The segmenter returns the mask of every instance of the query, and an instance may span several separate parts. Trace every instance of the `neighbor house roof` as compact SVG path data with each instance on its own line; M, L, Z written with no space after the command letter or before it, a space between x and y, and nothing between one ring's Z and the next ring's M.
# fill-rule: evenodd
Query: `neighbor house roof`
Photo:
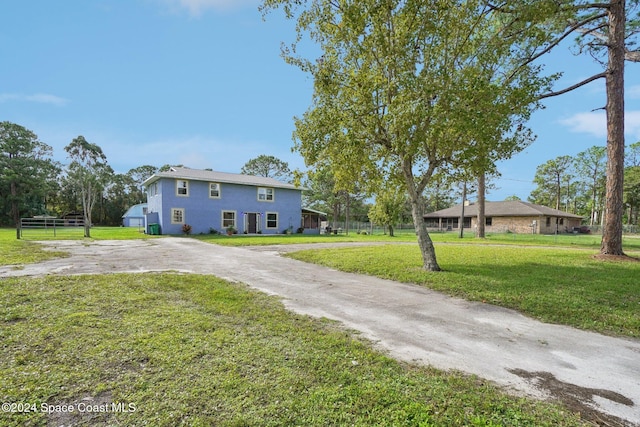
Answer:
M521 201L512 201L490 202L485 202L485 217L509 217L520 216L524 217L543 216L569 218L582 218L582 216L569 213L544 206ZM429 213L424 215L425 218L434 218L459 217L461 213L461 205L459 205L449 208ZM464 207L464 217L476 217L478 213L477 204L471 204Z
M162 178L180 179L202 181L222 183L228 183L244 185L272 187L303 190L300 187L271 178L256 176L230 173L186 168L182 167L172 167L169 171L156 173L142 184L146 186Z
M140 203L142 204L137 204L130 207L125 213L122 217L122 218L133 217L144 217L144 208L148 207L147 206L147 203Z

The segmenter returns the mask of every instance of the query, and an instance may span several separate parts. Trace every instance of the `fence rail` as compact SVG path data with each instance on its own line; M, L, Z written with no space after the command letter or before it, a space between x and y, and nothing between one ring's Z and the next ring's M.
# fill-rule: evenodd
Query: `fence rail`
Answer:
M80 219L41 218L21 218L20 225L17 235L17 239L37 239L46 238L69 237L84 237L84 221Z

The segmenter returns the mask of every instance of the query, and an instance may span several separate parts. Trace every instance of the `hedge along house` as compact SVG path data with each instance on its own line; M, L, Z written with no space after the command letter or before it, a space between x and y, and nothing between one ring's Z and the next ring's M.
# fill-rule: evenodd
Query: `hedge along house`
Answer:
M572 232L574 227L580 227L583 217L544 206L521 201L504 201L500 202L485 202L485 232L511 232L518 233L551 234L567 232ZM459 230L462 205L452 207L423 215L428 227L433 230ZM463 227L466 229L477 230L477 204L465 204Z
M300 227L302 216L301 204L302 196L302 188L270 178L176 167L166 172L158 172L144 182L147 193L148 212L146 216L147 233L151 224L158 223L161 234L182 234L184 224L190 225L192 234L209 233L213 230L224 233L230 227L240 233L278 234L290 230L294 233Z

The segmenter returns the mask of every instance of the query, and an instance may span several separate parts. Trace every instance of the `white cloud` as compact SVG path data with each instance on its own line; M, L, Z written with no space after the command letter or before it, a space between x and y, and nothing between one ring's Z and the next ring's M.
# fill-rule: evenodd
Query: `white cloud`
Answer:
M585 113L578 113L565 119L559 120L559 123L569 128L570 132L581 133L586 133L599 138L606 137L606 116L604 112L587 112Z
M631 111L626 113L625 118L625 133L633 138L638 141L640 141L640 111ZM631 141L632 143L636 141Z
M25 102L33 102L38 103L49 104L57 106L64 106L70 101L64 98L49 94L39 93L30 95L16 94L6 93L4 94L0 94L0 102L18 101Z
M218 171L229 172L239 172L241 168L249 159L265 152L263 146L259 142L242 140L233 140L209 136L189 136L185 135L144 142L134 142L127 138L110 137L106 138L94 138L90 141L96 143L102 147L112 167L119 172L123 173L132 168L145 164L160 166L167 164L175 165L180 164L196 169L211 168Z
M607 133L606 126L606 115L604 111L595 112L577 113L570 117L560 120L559 123L569 128L570 131L576 133L586 133L598 138L606 138ZM637 139L640 138L640 111L627 111L625 114L625 134Z
M190 15L194 16L198 16L209 9L220 12L227 11L234 9L238 9L249 6L254 6L257 8L260 3L259 0L164 0L164 2L174 9L176 8L187 9Z

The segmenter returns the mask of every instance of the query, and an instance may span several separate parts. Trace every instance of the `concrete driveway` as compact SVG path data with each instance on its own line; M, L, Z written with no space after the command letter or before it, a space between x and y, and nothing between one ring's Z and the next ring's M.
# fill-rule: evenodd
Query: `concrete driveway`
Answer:
M231 281L242 282L266 293L281 296L285 305L295 312L338 320L347 327L358 331L392 356L403 361L428 364L443 369L455 369L493 381L512 391L538 397L554 397L562 400L573 409L582 412L585 418L606 420L606 425L640 425L640 341L609 337L562 326L540 323L508 309L449 297L417 286L337 271L281 257L278 251L285 248L263 247L249 248L223 247L185 238L166 238L149 240L84 242L80 241L43 242L47 247L69 251L71 256L18 268L0 267L0 277L57 274L63 275L124 272L173 271L215 275Z

